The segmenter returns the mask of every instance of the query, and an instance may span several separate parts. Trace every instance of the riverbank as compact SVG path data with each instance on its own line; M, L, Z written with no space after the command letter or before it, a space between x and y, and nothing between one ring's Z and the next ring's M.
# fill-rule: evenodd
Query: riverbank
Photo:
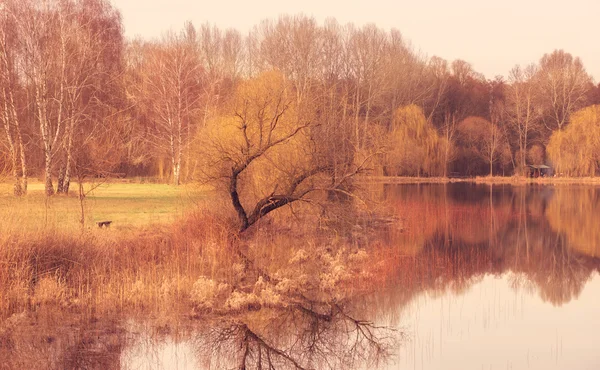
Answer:
M487 184L510 184L514 185L535 184L596 184L600 185L600 177L546 177L532 178L520 176L483 176L459 178L437 177L408 177L369 176L359 179L359 182L364 183L408 184L436 184L464 182Z

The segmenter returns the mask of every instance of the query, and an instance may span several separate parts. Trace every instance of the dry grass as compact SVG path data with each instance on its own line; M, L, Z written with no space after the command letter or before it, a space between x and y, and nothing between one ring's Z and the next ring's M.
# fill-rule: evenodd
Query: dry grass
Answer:
M76 355L92 341L84 334L81 340L66 332L90 323L114 320L119 322L138 321L149 322L160 331L171 330L186 322L202 320L235 319L256 330L275 319L286 320L282 315L294 307L303 312L314 303L316 313L324 311L322 302L340 303L372 290L372 260L364 247L350 241L339 226L350 222L322 214L320 219L312 212L302 212L308 205L300 203L295 209L285 208L262 220L241 236L236 231L236 224L224 211L230 206L211 201L193 211L189 210L175 216L176 222L156 223L124 229L79 229L74 222L70 228L57 226L0 234L0 358L16 351L20 354L9 366L20 368L36 368L35 364L58 360L56 368L79 368L84 366L71 364L67 359L84 357ZM123 188L101 189L103 198L97 196L96 201L117 206L122 199L139 197L133 189L141 189L136 185L123 185ZM84 347L54 348L56 342L80 341ZM345 217L356 221L350 206L345 206ZM141 212L121 207L125 214L135 217ZM55 196L54 200L67 204L73 199ZM17 201L32 201L34 194ZM36 331L26 330L35 323ZM90 338L101 338L96 332ZM117 339L113 344L124 345Z
M0 318L9 316L14 313L45 306L71 310L100 312L125 311L131 307L142 310L173 312L173 302L184 301L198 276L213 276L221 272L215 265L215 261L226 263L229 259L227 245L228 239L225 222L200 211L199 202L206 208L210 193L206 189L150 184L114 184L102 185L91 192L85 200L86 226L81 229L78 196L44 197L42 183L32 183L27 197L16 198L11 195L11 185L0 185L0 312ZM99 229L94 223L100 220L113 220L111 229Z
M201 213L188 216L187 222L150 229L143 229L130 235L122 233L67 233L63 231L45 231L30 235L26 238L7 236L0 239L0 284L3 288L0 292L0 317L7 317L14 313L46 306L83 312L91 310L97 313L124 312L134 308L138 312L178 312L175 302L187 303L195 281L202 276L226 278L226 266L231 266L234 256L229 251L227 229L219 220Z

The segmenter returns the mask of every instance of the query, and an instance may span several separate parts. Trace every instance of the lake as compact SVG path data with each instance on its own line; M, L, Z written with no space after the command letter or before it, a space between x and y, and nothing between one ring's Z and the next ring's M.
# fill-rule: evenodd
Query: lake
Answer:
M333 263L328 278L335 279L340 270L356 273L356 291L349 300L333 294L325 305L322 296L293 292L283 305L276 297L272 301L246 305L243 317L219 314L183 318L176 324L156 324L156 319L111 318L108 328L106 322L81 327L63 317L38 317L35 325L58 327L56 321L71 322L61 340L49 339L42 345L12 344L16 351L48 351L59 364L67 363L75 368L176 369L258 368L266 363L278 368L481 369L600 369L599 339L600 332L600 188L581 185L481 185L469 183L445 184L380 184L369 187L364 196L378 216L357 216L353 225L336 230L355 250L344 262L367 258L368 272ZM292 260L300 264L296 274L302 274L310 257L297 254ZM359 273L369 277L367 287L361 290ZM328 260L335 260L339 254L331 253Z
M468 184L408 185L386 187L385 200L397 202L399 209L411 209L409 213L399 211L407 221L406 231L390 238L390 243L401 246L411 258L403 263L394 285L386 289L398 316L398 326L404 328L410 338L398 349L396 363L389 369L600 369L597 341L600 337L600 277L597 270L600 265L600 192L598 188L582 186L492 186Z

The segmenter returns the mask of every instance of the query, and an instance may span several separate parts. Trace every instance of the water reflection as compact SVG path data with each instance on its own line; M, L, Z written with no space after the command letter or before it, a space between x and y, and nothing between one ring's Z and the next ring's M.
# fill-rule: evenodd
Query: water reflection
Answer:
M593 238L599 234L597 224L583 220L598 217L599 213L571 206L581 198L589 210L600 206L600 194L596 188L578 189L564 188L495 186L490 193L489 187L469 184L452 184L445 186L439 185L389 186L386 190L387 202L405 225L401 232L388 230L381 236L388 248L396 251L397 276L390 280L408 289L404 294L426 290L452 290L458 294L486 274L500 275L509 271L513 273L512 285L529 285L538 291L542 299L557 305L565 303L578 296L592 272L598 270L600 262L595 253L600 242Z
M398 363L388 369L538 369L542 370L557 369L599 369L600 359L597 354L597 345L600 323L596 318L599 311L598 294L600 290L600 276L595 273L578 298L563 306L554 306L538 299L526 289L511 287L512 275L508 274L498 277L487 275L465 293L457 296L450 292L435 296L425 293L417 296L402 308L402 324L413 333L410 341L398 349Z
M387 310L396 310L398 325L407 327L413 339L399 351L400 368L436 369L525 368L540 369L597 368L600 363L591 344L597 341L598 326L596 316L600 309L600 260L597 254L599 243L596 219L600 200L598 189L589 187L511 186L482 186L469 184L387 186L383 198L405 225L402 233L389 230L383 236L389 255L387 270L391 276L384 294L374 295L375 303Z
M371 322L353 317L341 307L333 305L327 311L322 313L310 308L297 306L284 310L279 309L274 311L263 313L259 317L230 319L208 325L206 330L197 332L194 343L200 357L209 368L266 369L338 369L343 368L354 369L363 367L376 368L388 358L396 340L395 333L388 328L379 327Z
M73 315L58 314L45 310L29 314L23 313L14 315L3 323L0 329L0 357L3 361L0 365L1 369L115 369L120 367L120 356L127 343L127 334L116 321L108 319L101 322L96 320L86 320L82 323L81 318Z

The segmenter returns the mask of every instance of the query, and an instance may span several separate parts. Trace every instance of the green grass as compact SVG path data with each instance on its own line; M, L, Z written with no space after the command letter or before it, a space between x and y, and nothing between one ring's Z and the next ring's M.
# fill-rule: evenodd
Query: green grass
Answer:
M197 206L199 202L211 196L210 189L191 186L175 186L163 184L139 184L114 182L100 185L91 190L92 184L85 184L84 189L89 192L84 202L86 228L94 228L97 221L112 220L111 230L127 230L151 224L163 224L172 222ZM62 231L81 230L80 219L81 214L77 183L72 183L70 196L54 196L47 198L44 194L43 184L39 182L29 184L28 195L19 199L12 195L12 184L0 183L0 233L28 233L45 229L54 229Z

